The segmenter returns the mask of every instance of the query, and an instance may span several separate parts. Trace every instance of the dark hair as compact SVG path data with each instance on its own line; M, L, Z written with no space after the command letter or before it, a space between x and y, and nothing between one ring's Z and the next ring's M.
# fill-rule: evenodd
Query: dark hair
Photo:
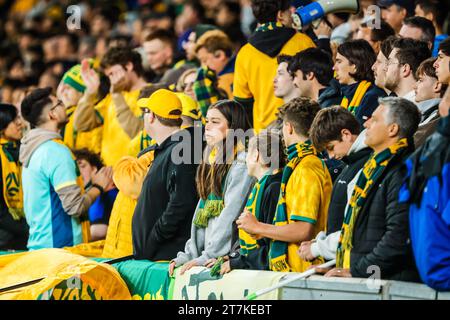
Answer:
M358 121L352 113L346 109L339 106L334 106L320 110L316 116L311 127L310 138L315 148L319 151L323 150L329 142L334 140L341 141L342 137L341 131L345 129L349 130L351 134L356 135L360 134L360 125Z
M202 21L205 19L205 9L201 3L197 0L189 0L185 2L184 6L189 6L197 13L198 17L199 20Z
M0 103L0 131L1 131L7 128L10 123L14 121L17 117L18 116L18 112L17 108L13 105L10 104Z
M206 199L209 194L213 193L218 196L222 196L222 184L236 155L234 151L239 142L245 146L245 141L240 140L234 134L231 141L229 136L225 140L219 147L218 154L222 156L220 163L210 164L207 160L211 150L210 146L206 148L204 159L198 167L196 178L197 191L202 199ZM240 103L232 100L222 100L210 106L208 110L215 109L219 111L224 116L227 121L229 129L236 130L242 130L245 132L251 128L251 125L246 111Z
M357 40L351 40L343 43L337 48L337 52L349 60L350 63L356 65L356 72L350 75L357 81L367 80L373 82L374 80L374 75L372 70L372 66L376 60L376 56L374 50L366 40L359 39Z
M285 63L289 64L293 59L293 56L282 54L281 54L277 56L277 62L278 64Z
M290 7L290 0L252 0L251 4L252 10L257 22L261 23L276 22L278 12L288 10Z
M304 80L306 80L306 75L312 72L316 78L318 82L322 85L327 86L333 77L333 62L330 54L318 48L309 48L297 53L292 59L288 66L288 71L294 77L297 70L301 70L303 74Z
M279 108L279 117L285 122L289 122L293 126L296 133L308 137L311 126L315 117L320 110L320 107L318 103L308 98L304 97L300 97L292 100Z
M415 17L410 17L405 19L403 23L405 25L420 29L422 32L422 36L420 40L433 44L436 33L433 23L429 20L425 18L417 16L413 16Z
M109 49L104 56L101 61L101 67L103 70L107 68L118 64L124 67L130 62L133 64L133 71L139 76L143 75L144 71L143 69L141 55L135 51L130 48L124 47L115 47Z
M398 134L400 138L412 138L418 128L421 118L421 114L419 110L416 105L412 102L406 99L397 97L386 97L378 99L379 103L389 108L388 115L390 122L398 124L399 128L399 134Z
M52 88L48 87L46 88L39 88L35 89L24 98L21 104L21 112L25 120L29 122L32 128L39 126L42 122L42 114L45 107L52 103L50 97L52 92Z
M388 58L393 49L393 45L394 43L398 38L395 36L389 36L386 40L382 41L380 48L381 51L383 55L387 58Z
M448 14L448 10L447 5L445 1L427 0L417 0L415 3L416 6L420 6L420 7L426 15L427 14L432 13L433 17L435 18L436 24L441 28L444 24Z
M234 1L228 0L224 0L221 5L227 8L227 10L233 14L234 14L239 17L241 13L241 7L239 3Z
M374 28L370 27L371 23L373 24L374 19L370 22L366 22L361 24L362 29L363 28L370 28L371 30L371 41L376 42L380 42L385 40L389 37L395 35L395 30L387 23L383 20L381 20L380 24L380 28Z
M176 36L170 31L162 29L157 29L147 35L144 42L148 42L157 39L164 43L169 45L175 53L176 45Z
M406 38L399 38L394 42L393 47L398 49L396 56L400 64L403 65L408 64L413 72L414 77L419 66L421 62L425 60L431 56L431 52L429 48L427 43L423 41Z
M98 169L99 171L103 166L104 168L104 163L99 155L91 151L86 148L81 148L83 149L79 149L73 150L76 160L83 160L87 161L90 165Z
M437 74L436 73L436 69L434 68L434 64L437 59L438 58L432 57L423 61L418 68L416 72L416 79L417 79L422 75L426 75L435 79L438 80ZM447 84L442 83L441 86L440 94L441 98L443 97L448 86Z
M448 37L439 44L439 51L442 51L445 55L450 56L450 37Z

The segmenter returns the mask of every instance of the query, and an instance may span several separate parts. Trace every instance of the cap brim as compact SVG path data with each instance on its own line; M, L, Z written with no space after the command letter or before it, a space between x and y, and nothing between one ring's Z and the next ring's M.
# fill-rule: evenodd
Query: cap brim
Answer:
M149 100L151 99L147 98L142 98L137 100L137 106L140 108L149 108Z

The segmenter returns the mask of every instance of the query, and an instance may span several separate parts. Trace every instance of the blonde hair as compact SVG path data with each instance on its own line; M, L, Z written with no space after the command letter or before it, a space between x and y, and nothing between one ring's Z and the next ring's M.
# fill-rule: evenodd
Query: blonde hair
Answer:
M197 70L198 69L192 68L190 69L188 69L182 73L177 82L175 88L177 92L184 92L185 86L184 82L187 77L192 74L196 74Z
M259 134L251 138L249 142L249 151L255 149L259 152L260 156L260 162L265 166L273 170L284 167L286 160L282 138L279 132L277 132L274 130L269 130L265 129L267 130L262 130Z
M231 41L227 35L223 31L217 30L212 30L203 34L196 42L195 52L197 53L201 48L205 48L208 52L213 53L219 50L224 51L227 56L231 56L233 51L233 45Z

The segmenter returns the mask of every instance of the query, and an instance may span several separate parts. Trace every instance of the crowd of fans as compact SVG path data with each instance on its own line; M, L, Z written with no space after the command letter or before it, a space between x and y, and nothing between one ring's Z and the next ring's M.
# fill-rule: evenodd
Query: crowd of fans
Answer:
M134 258L169 262L170 275L179 266L182 274L194 266L205 266L222 275L235 269L248 269L301 272L326 260L336 259L336 268L316 271L336 277L370 277L375 266L383 279L423 282L437 290L450 290L450 123L450 40L446 33L448 24L446 2L431 0L359 0L359 14L333 13L299 31L293 27L292 12L311 2L307 0L177 0L81 1L21 0L0 3L0 133L1 145L0 250L30 250L65 247L83 254L98 247L102 257L114 258L133 254ZM372 4L381 8L381 17L373 9Z

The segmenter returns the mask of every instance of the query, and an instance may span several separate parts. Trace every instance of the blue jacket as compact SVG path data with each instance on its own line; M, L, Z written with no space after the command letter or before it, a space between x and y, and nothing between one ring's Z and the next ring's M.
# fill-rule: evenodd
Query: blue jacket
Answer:
M409 213L411 238L415 260L422 281L432 288L441 291L450 291L450 161L450 119L447 117L440 120L439 128L406 162L407 178L400 192L400 201L410 203Z

